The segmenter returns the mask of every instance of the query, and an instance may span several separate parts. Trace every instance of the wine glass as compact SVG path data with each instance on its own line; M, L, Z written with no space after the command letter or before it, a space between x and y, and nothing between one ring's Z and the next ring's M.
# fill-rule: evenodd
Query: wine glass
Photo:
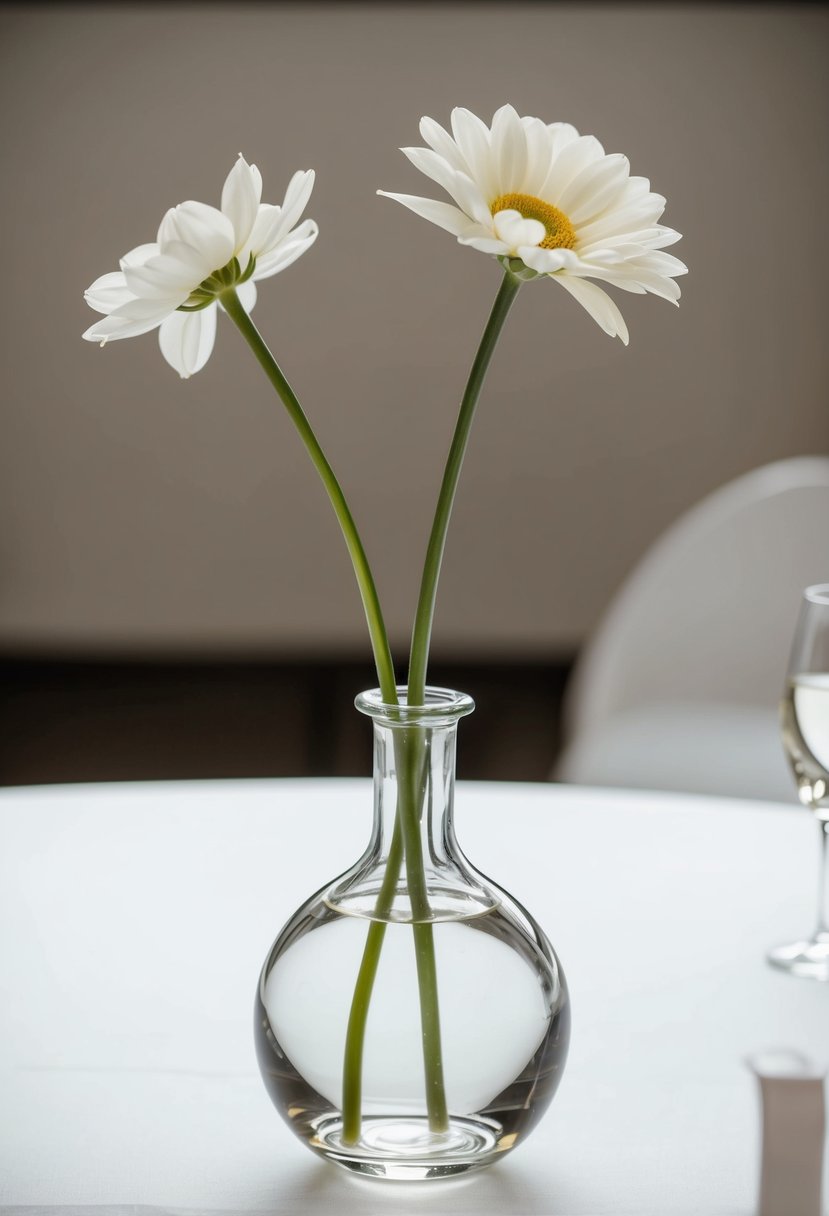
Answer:
M829 982L829 583L810 586L804 590L789 663L786 686L781 704L781 729L784 746L797 783L800 802L814 811L820 834L821 848L817 928L812 937L774 948L766 955L770 963L795 975Z

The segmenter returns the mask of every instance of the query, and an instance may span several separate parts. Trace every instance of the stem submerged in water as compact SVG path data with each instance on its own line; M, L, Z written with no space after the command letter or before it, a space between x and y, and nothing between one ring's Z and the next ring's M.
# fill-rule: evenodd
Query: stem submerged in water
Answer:
M383 920L391 909L405 856L407 888L411 910L420 1006L426 1104L430 1130L443 1132L449 1127L443 1073L436 966L430 908L426 883L420 829L421 813L427 781L428 746L421 730L414 728L395 732L394 748L397 783L397 802L393 832L383 880L368 933L349 1015L344 1058L343 1091L343 1144L354 1144L359 1140L361 1121L362 1063L369 1006L379 964L386 926Z

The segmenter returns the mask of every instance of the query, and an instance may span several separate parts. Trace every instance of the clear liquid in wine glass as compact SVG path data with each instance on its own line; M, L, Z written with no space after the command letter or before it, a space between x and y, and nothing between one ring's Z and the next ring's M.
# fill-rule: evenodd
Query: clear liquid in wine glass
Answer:
M829 673L800 673L789 680L786 694L781 705L781 721L784 746L796 779L801 802L813 810L823 819L829 818Z

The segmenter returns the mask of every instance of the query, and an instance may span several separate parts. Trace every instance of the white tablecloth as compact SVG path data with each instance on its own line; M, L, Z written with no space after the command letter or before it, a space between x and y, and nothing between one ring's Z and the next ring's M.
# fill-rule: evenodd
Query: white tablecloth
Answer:
M154 1205L165 1209L263 1211L289 1216L452 1213L473 1216L650 1216L752 1213L755 1201L759 1153L759 1097L743 1059L752 1050L782 1045L829 1057L829 987L775 973L762 960L766 946L812 929L818 832L807 813L792 807L674 795L527 785L460 783L457 798L458 836L471 861L521 898L545 927L563 962L573 998L573 1034L569 1064L551 1109L526 1143L491 1169L454 1183L409 1186L355 1180L302 1148L272 1109L257 1072L252 1043L252 1001L259 968L283 921L310 891L351 863L366 841L370 818L369 782L284 780L46 787L0 792L0 1204L10 1205Z

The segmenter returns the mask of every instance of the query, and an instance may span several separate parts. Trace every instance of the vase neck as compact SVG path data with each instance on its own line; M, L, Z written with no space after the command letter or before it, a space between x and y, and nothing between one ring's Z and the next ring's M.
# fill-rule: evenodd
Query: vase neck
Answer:
M412 798L417 804L423 864L428 869L441 862L446 863L453 859L456 846L454 831L454 807L457 724L435 727L409 726L404 728L390 727L375 719L373 764L374 816L372 845L386 855L390 852L401 799Z
M366 853L339 883L328 899L342 909L375 919L407 921L457 919L489 910L494 904L460 852L454 832L454 805L457 722L475 707L469 696L441 689L428 689L426 706L408 707L403 688L399 707L383 704L376 693L360 694L356 706L374 719L374 813L371 839ZM405 856L407 846L418 854L417 882L411 880L412 869Z

